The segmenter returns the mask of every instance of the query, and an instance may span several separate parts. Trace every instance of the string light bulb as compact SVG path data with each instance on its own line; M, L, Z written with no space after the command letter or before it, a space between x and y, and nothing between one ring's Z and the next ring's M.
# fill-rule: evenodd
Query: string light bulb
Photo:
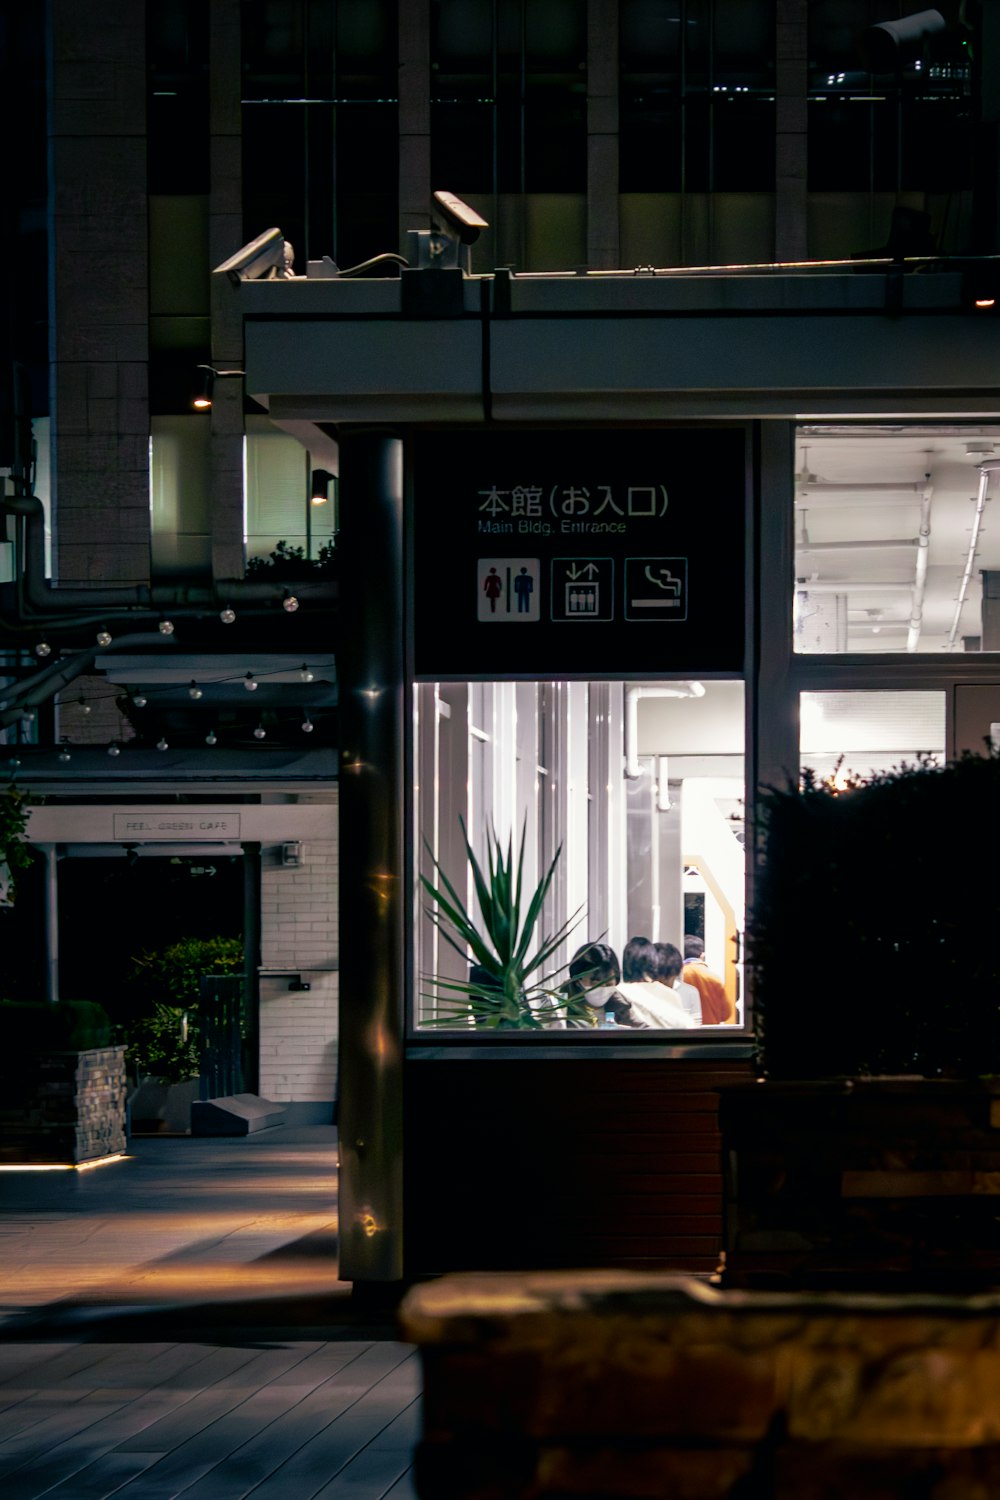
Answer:
M137 708L142 708L146 706L148 700L142 693L133 695L132 700L133 706Z
M289 613L297 611L299 607L299 601L295 595L286 590L283 595L282 604L283 609Z
M71 753L67 737L63 737L60 750L58 756L58 760L63 763L68 763L71 759Z
M112 634L106 629L100 629L96 635L96 640L98 645L105 647L112 643Z
M112 741L108 746L107 753L110 757L118 757L121 753L120 748L116 742Z
M165 737L161 736L156 745L157 750L162 752L168 750L168 742Z
M266 730L262 724L258 724L253 731L253 736L258 740L263 740L266 736Z
M301 727L303 733L312 733L315 727L308 713L306 711Z
M91 713L91 705L87 702L81 693L77 701L81 713L86 715Z
M213 728L205 737L205 744L209 746L215 746L217 743L217 737Z
M236 613L231 607L227 606L222 609L219 616L221 623L228 625L234 623L236 619Z
M303 663L300 672L300 677L303 682L312 682L314 679L314 674L307 664Z
M257 680L252 672L248 671L243 680L243 687L249 692L256 691L258 686Z
M172 635L175 629L174 624L170 619L162 619L159 623L158 628L159 632L166 636Z
M203 692L194 679L192 679L188 691L189 697L194 700L198 700L203 696Z
M35 648L35 654L40 657L48 657L51 653L52 647L47 641L43 640L36 644Z

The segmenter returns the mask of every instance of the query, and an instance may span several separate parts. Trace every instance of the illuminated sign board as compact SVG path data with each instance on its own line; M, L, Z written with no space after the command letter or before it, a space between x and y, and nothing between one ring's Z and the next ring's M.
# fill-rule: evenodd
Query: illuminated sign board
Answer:
M412 447L412 570L415 674L419 677L588 676L743 670L745 605L746 447L743 427L672 429L441 431L416 433Z

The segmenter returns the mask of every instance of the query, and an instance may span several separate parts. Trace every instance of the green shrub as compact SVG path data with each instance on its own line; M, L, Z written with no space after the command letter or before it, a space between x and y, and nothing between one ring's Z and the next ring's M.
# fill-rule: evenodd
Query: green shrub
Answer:
M161 950L141 952L132 959L133 969L129 982L133 1014L127 1025L128 1043L126 1058L128 1070L137 1080L147 1075L167 1083L179 1082L199 1075L201 1042L198 1015L200 981L203 976L243 973L243 945L239 938L216 937L207 939L183 938Z
M978 1075L1000 1072L1000 886L981 857L993 848L1000 817L1000 758L967 754L943 768L924 758L840 790L806 772L800 784L767 792L762 856L747 933L747 952L754 979L758 1064L767 1076L810 1078L866 1074Z
M102 1006L90 1001L6 1001L0 1001L0 1055L8 1056L13 1052L25 1055L50 1051L83 1050L111 1045L114 1039L110 1018Z

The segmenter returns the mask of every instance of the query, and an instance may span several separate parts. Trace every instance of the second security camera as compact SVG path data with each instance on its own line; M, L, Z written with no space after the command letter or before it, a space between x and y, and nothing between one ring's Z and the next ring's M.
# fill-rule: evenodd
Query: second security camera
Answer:
M472 208L452 193L442 190L433 192L433 202L436 209L444 220L444 227L464 245L471 245L478 239L481 232L489 227L488 223Z

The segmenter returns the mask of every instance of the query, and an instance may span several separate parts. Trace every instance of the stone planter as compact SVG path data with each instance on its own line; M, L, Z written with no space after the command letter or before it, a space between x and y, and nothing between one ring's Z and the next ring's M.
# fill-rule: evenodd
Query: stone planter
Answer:
M724 1200L724 1287L822 1287L914 1290L971 1291L1000 1288L1000 1083L988 1080L871 1079L804 1082L761 1082L729 1085L720 1094Z
M0 1067L0 1162L7 1164L77 1164L125 1151L125 1049L121 1046L10 1057Z
M424 1371L423 1432L415 1457L415 1485L422 1500L659 1500L666 1495L691 1500L784 1500L985 1497L1000 1494L1000 1412L988 1395L1000 1383L1000 1297L963 1298L725 1292L676 1274L596 1271L450 1276L412 1288L400 1307L401 1336L419 1346Z
M147 1076L143 1078L129 1098L130 1128L134 1134L189 1134L191 1130L192 1102L199 1096L200 1079L192 1079L168 1084Z

